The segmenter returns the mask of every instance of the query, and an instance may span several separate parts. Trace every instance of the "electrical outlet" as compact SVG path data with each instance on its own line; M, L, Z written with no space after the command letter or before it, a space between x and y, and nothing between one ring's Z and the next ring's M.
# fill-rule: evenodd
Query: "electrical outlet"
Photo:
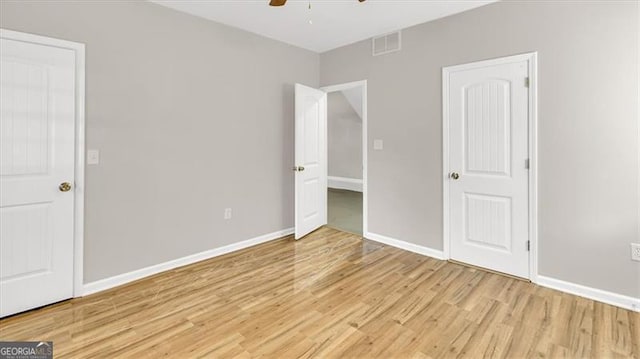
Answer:
M227 220L232 218L232 209L230 208L226 208L224 211L224 219Z
M640 261L640 243L631 243L631 259L635 261Z

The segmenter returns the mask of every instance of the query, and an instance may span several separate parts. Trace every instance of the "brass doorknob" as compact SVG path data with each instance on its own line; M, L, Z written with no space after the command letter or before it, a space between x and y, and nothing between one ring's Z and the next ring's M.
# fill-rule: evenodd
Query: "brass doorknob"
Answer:
M455 172L452 172L450 176L451 178L455 180L459 179L459 174Z
M59 187L58 187L61 192L66 192L70 191L72 186L71 185L69 182L64 182L60 184Z
M304 171L305 168L301 166L294 166L293 169L293 171Z

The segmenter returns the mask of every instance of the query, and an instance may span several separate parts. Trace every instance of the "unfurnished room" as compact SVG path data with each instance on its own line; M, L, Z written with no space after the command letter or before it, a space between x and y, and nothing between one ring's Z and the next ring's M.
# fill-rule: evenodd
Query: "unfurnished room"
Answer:
M93 358L569 358L640 358L640 0L0 0L0 359Z

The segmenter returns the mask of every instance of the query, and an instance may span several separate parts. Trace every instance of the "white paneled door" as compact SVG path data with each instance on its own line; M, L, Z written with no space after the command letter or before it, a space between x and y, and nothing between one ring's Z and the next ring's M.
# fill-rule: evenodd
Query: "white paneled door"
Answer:
M327 125L327 96L324 91L297 84L295 88L295 163L293 169L295 173L295 238L299 239L327 223L327 143L326 139Z
M74 194L75 86L75 54L73 50L12 39L3 36L0 40L1 74L1 96L0 221L0 316L5 316L73 297Z
M528 198L528 75L529 67L526 59L512 62L504 61L496 63L488 62L484 65L447 71L449 86L448 97L449 129L448 160L449 238L451 259L529 279L528 224L529 213Z

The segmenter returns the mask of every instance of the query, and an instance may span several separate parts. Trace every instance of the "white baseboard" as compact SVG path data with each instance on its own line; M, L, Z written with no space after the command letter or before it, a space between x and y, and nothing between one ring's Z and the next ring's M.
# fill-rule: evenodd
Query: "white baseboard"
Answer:
M295 233L293 228L286 229L267 234L236 243L187 256L147 267L100 280L84 284L82 294L83 296L106 290L115 287L162 272L208 259L253 246Z
M363 179L358 179L342 177L328 176L328 188L342 189L354 191L359 192L363 192Z
M198 253L115 276L84 284L82 294L83 296L106 290L115 287L162 272L250 247L289 235L294 232L293 227L260 236L251 239ZM640 313L640 299L585 286L548 277L538 275L536 281L538 285L568 293L630 310ZM367 239L412 252L441 260L445 259L443 251L437 250L373 233L368 232L363 236Z
M433 249L408 242L373 233L369 232L364 234L364 238L381 243L394 247L412 252L430 257L441 260L445 259L443 251Z
M548 277L538 275L536 279L536 284L549 288L601 302L637 312L640 312L640 298L636 298L585 286ZM363 235L367 239L385 244L394 247L441 260L446 260L443 251L437 250L377 234L369 232Z
M597 301L601 302L633 311L640 312L640 298L636 298L606 291L573 283L539 275L538 274L537 279L538 285L557 290Z

